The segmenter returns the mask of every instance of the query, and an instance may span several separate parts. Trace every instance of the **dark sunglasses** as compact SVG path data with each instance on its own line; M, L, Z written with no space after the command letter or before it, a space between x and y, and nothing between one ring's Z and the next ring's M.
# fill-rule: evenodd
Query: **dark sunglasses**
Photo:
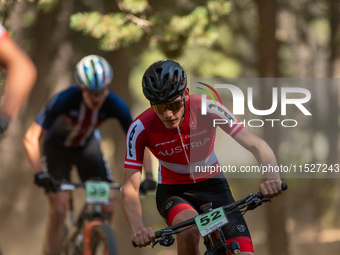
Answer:
M83 89L83 91L86 91L89 97L94 98L103 96L106 92L106 88L99 90L93 90Z
M162 114L168 109L174 112L178 111L180 109L184 106L184 94L183 94L181 99L165 104L152 104L151 102L151 106L154 112L161 114Z

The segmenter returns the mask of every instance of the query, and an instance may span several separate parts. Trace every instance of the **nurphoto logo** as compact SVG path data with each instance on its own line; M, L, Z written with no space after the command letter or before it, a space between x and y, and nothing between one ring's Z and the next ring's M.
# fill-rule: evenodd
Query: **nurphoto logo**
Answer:
M199 89L204 91L205 93L201 95L201 114L206 116L208 111L216 110L220 113L227 112L226 108L222 103L221 96L217 93L216 89L226 89L231 92L233 104L233 115L245 115L245 96L242 90L237 86L229 84L217 84L213 87L205 83L197 82L198 83L206 87L206 88L197 87ZM280 90L281 97L280 98L280 109L281 116L287 116L287 105L294 105L298 109L306 116L310 116L312 115L308 109L303 105L310 101L311 97L311 93L308 89L297 87L281 87ZM270 108L262 110L255 108L253 102L253 87L247 87L247 106L249 111L256 116L266 116L275 112L278 108L278 87L272 87L272 104ZM297 120L293 119L251 119L247 121L243 119L243 126L247 124L251 127L262 127L265 122L270 122L273 128L276 122L280 122L283 127L294 127L298 125ZM227 124L232 126L235 123L229 123L234 120L227 118L213 120L213 126ZM297 98L288 98L287 94L292 94L297 95ZM208 88L216 95L219 101L216 101L214 96L207 88ZM211 99L206 98L208 94Z

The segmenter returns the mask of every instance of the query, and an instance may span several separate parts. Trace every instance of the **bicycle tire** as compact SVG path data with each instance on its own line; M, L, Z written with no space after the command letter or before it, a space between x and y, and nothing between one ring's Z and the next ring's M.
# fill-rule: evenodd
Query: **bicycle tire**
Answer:
M217 255L228 255L227 251L217 251L219 252L215 253Z
M90 245L92 253L92 255L118 255L118 247L115 234L113 230L109 224L103 223L92 228L91 238Z
M76 247L74 243L72 242L68 242L63 249L63 250L61 254L64 255L82 255L82 252L80 248Z
M77 241L80 242L77 244L75 243L77 238L81 233L80 234L79 230L73 233L72 236L68 237L68 229L66 225L64 225L65 239L67 238L67 240L64 240L63 245L62 255L81 255L83 254L82 249L82 240Z

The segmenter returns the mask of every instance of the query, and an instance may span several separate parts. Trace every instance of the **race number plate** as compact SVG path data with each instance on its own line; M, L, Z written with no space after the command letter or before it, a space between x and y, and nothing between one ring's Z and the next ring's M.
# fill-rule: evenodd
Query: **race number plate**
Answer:
M219 228L227 224L229 221L226 216L224 211L223 208L218 208L211 211L212 212L205 213L196 217L195 220L196 224L201 235L203 237L209 234Z
M107 204L109 203L110 191L110 184L106 182L98 181L88 181L85 183L86 193L86 203L93 204Z

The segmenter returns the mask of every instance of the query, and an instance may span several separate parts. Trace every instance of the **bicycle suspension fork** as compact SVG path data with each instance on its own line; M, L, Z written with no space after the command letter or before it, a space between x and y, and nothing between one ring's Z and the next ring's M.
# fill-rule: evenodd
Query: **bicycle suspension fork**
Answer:
M231 242L228 246L225 239L225 238L221 229L215 231L209 235L205 237L204 238L204 245L206 246L207 250L208 251L204 254L207 255L213 255L226 254L241 255L239 244L235 241ZM232 253L229 252L231 251Z

